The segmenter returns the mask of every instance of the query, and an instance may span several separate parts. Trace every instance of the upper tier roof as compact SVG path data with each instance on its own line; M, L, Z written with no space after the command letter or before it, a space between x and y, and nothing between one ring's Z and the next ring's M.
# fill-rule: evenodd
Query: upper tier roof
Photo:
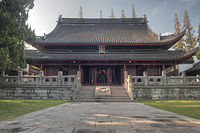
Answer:
M59 18L56 28L49 34L41 37L37 37L35 45L43 46L58 45L97 45L101 44L110 45L145 45L149 44L154 45L167 45L167 47L171 47L175 43L185 34L185 30L179 34L175 34L168 36L161 36L153 32L149 27L145 18L127 18L123 19L119 18L113 19L104 19L74 18Z

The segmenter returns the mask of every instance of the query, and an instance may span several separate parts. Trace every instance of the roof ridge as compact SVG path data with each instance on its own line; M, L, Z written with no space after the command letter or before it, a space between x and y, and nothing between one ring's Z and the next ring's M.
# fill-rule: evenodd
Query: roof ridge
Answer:
M58 21L59 24L100 24L109 23L114 24L112 23L123 24L136 24L141 23L145 24L147 21L143 18L122 18L124 19L120 18L101 18L103 19L99 18L60 18Z

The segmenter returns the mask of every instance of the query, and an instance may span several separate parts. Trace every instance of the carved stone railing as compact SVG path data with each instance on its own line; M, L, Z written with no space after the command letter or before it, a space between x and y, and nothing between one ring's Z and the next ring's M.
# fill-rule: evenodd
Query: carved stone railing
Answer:
M165 70L164 72L163 70L162 75L163 76L147 76L147 73L145 72L142 74L145 76L132 76L127 74L127 72L124 73L124 87L126 88L127 92L132 100L137 100L139 95L137 90L138 89L134 90L134 87L138 87L160 86L195 86L200 86L200 77L198 76L185 76L185 73L182 73L182 76L172 76L168 77L167 78ZM155 92L154 90L153 92Z
M148 76L147 78L148 82L147 80L148 84L149 85L163 85L163 77L161 76Z
M130 76L129 74L130 78L129 80L133 83L131 84L139 86L144 86L145 84L145 77L143 76Z
M132 76L128 75L127 71L125 71L124 76L124 86L126 89L128 94L132 101L134 98L134 97L132 89L132 84L131 77Z
M10 76L4 74L4 72L1 76L1 84L6 85L42 85L50 85L67 86L71 86L73 85L75 81L76 75L62 75L62 72L60 72L59 71L58 76L44 76L43 70L42 72L41 70L40 75L36 76L26 76L21 72L19 72L18 76Z
M73 89L71 92L71 99L74 100L75 100L76 97L82 85L81 84L81 75L80 71L78 71L76 77L75 75L75 80L73 85L75 85L71 88Z
M186 82L185 81L186 85L200 85L200 77L198 76L187 76L186 78L185 76Z
M145 76L130 76L130 81L131 81L133 86L176 86L180 85L178 86L193 85L200 85L200 77L198 76L185 76L185 74L184 74L181 76L171 76L167 77L165 74L165 72L162 72L162 76L147 76L147 74L146 73L142 74Z
M166 80L167 85L184 85L183 78L182 76L169 76L171 77L167 77L167 82Z

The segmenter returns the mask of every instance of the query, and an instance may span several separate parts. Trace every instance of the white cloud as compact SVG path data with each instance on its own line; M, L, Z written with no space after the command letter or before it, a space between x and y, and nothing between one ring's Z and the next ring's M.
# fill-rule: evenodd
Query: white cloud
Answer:
M29 44L25 43L25 50L37 50L37 49L33 47Z
M170 35L174 33L169 32L165 32L165 33L160 34L163 36L165 36Z

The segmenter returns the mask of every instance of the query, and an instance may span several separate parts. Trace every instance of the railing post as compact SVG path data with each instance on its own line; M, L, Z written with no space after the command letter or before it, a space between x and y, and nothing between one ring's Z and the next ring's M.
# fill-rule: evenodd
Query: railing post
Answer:
M18 71L18 84L21 85L22 78L23 74L23 71Z
M162 83L163 85L167 85L167 81L166 72L165 70L163 71L162 72Z
M132 76L130 75L128 75L127 81L128 79L127 84L127 91L129 95L129 96L131 99L132 101L134 99L133 90L132 80Z
M80 85L81 83L81 71L77 71L77 82L78 80Z
M127 88L127 87L128 83L127 85L128 76L128 72L126 71L124 71L124 87Z
M63 85L63 72L61 71L58 72L57 84L59 85Z
M183 85L187 85L186 72L184 71L183 70L182 75Z
M40 85L44 84L43 83L44 72L42 71L40 71Z
M143 72L144 80L144 85L147 86L148 84L148 79L147 72L145 71Z

